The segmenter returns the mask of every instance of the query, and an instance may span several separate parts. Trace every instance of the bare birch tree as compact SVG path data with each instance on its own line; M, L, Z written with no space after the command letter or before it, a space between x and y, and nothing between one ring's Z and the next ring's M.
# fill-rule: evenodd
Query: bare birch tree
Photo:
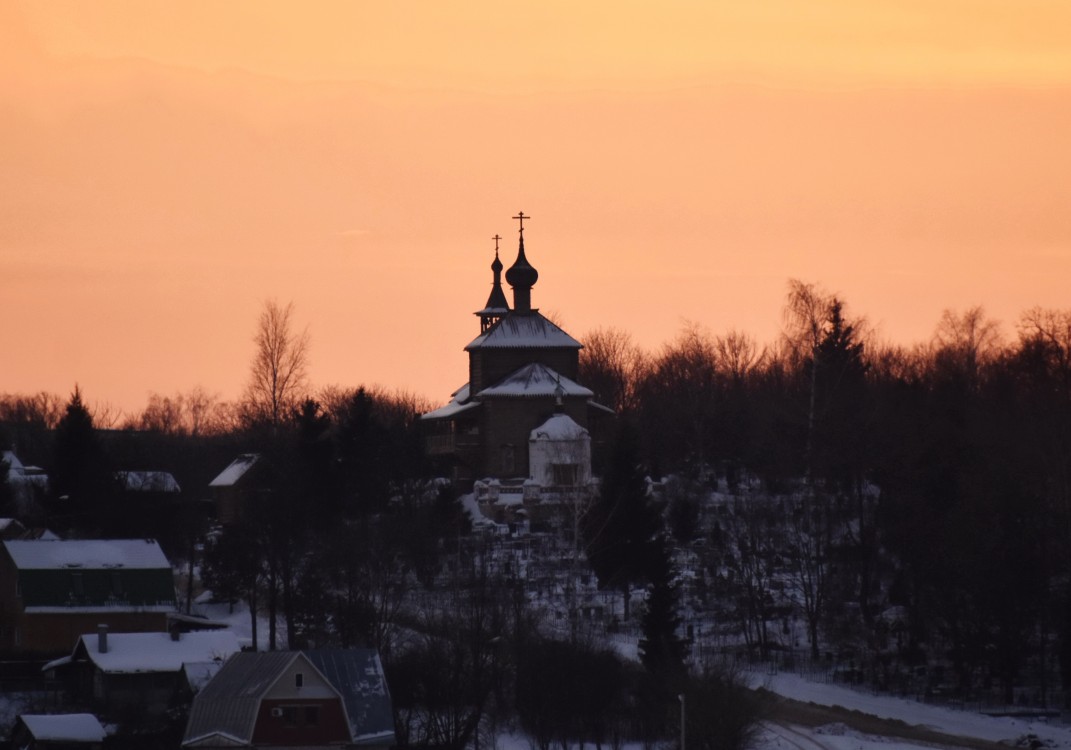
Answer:
M267 300L260 316L254 338L256 353L251 366L250 379L243 401L246 421L267 423L276 428L305 394L308 385L307 370L310 342L307 328L297 333L293 325L293 303L282 306L275 300Z

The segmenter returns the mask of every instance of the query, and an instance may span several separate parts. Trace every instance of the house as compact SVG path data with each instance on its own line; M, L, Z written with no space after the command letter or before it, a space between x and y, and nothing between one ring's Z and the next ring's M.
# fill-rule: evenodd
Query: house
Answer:
M103 747L105 731L97 718L90 713L49 715L23 714L18 716L11 734L11 747L26 750L99 750Z
M18 520L13 518L0 518L0 540L57 540L62 538L45 527L27 527Z
M204 674L211 668L204 665L221 663L240 650L239 641L232 631L205 631L185 633L112 633L103 625L96 633L80 637L71 655L50 662L42 668L45 673L62 681L66 685L69 702L90 707L100 714L114 718L134 713L143 718L159 717L172 705L177 696L189 694L190 675Z
M41 499L47 493L49 486L49 478L43 469L35 466L25 466L12 450L2 450L0 454L0 464L7 464L7 481L11 491L14 514L23 518L39 515Z
M181 493L181 488L177 481L171 473L162 471L118 471L113 474L121 492L157 494L169 495Z
M167 615L176 608L174 577L169 563L157 542L150 539L129 540L11 540L0 542L0 652L27 654L54 655L68 653L81 634L94 631L99 624L105 624L114 632L164 632L167 628Z
M581 344L531 305L531 290L539 276L525 256L522 214L515 218L522 219L517 259L504 276L513 289L514 304L511 309L501 288L502 267L496 243L491 296L484 308L475 313L480 319L480 333L465 348L469 357L469 381L453 394L449 403L420 417L426 433L425 453L445 466L462 492L471 489L477 480L492 479L518 486L528 480L542 487L544 480L578 482L580 476L590 476L592 459L598 460L613 410L594 402L594 392L577 382ZM555 463L572 464L547 476L536 477L530 439L533 431L545 425L556 414L564 414L584 435L588 444L567 461Z
M388 689L377 651L369 649L327 649L290 652L244 652L233 655L194 698L182 747L191 748L298 746L303 747L386 748L394 744L393 718Z
M263 463L259 454L251 453L241 455L233 461L219 474L209 484L215 506L217 520L223 524L232 524L241 520L245 509L265 488L262 482L261 470Z

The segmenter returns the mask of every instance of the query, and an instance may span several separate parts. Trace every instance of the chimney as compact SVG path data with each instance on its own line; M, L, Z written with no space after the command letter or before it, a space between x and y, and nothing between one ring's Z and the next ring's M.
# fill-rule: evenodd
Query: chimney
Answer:
M104 624L98 624L97 630L98 638L98 651L100 654L104 654L108 652L108 642L107 638L108 634L108 625Z

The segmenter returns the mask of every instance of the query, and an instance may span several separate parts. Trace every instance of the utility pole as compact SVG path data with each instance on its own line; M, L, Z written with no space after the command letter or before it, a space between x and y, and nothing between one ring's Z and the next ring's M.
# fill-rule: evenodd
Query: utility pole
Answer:
M681 707L681 717L680 721L681 725L680 732L680 750L686 750L686 701L685 696L682 692L678 697Z

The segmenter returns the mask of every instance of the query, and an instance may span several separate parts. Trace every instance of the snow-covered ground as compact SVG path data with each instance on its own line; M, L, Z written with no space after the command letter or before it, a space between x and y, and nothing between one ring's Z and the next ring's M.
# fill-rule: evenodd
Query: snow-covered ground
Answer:
M991 717L969 712L924 704L891 696L860 692L841 686L811 682L797 675L754 673L750 675L752 686L761 686L786 697L825 706L839 706L881 718L898 720L910 725L922 727L947 735L1015 745L1028 735L1034 735L1044 746L1052 748L1071 748L1071 727L1060 722L1010 717ZM923 747L897 739L867 736L838 724L811 730L795 727L786 733L772 727L763 737L763 747L773 750L811 750L817 746L831 750L871 750L879 745L882 750Z
M954 737L962 737L1014 746L1028 735L1034 735L1046 747L1055 750L1071 750L1071 727L1058 721L1030 720L1011 717L993 717L926 704L896 697L859 691L843 686L810 681L798 675L787 673L770 674L764 670L748 674L750 684L792 699L824 706L838 706L883 719L892 719ZM933 746L889 737L868 735L838 723L813 728L768 726L760 737L757 750L916 750ZM248 610L243 603L236 604L233 613L227 604L209 604L207 596L194 605L194 611L215 620L228 621L242 643L250 643L251 629ZM531 750L531 743L521 735L502 735L496 743L496 750ZM636 644L626 637L613 641L614 648L626 658L636 658ZM262 649L267 647L267 621L258 617L258 640ZM285 634L280 621L280 642L285 644Z

